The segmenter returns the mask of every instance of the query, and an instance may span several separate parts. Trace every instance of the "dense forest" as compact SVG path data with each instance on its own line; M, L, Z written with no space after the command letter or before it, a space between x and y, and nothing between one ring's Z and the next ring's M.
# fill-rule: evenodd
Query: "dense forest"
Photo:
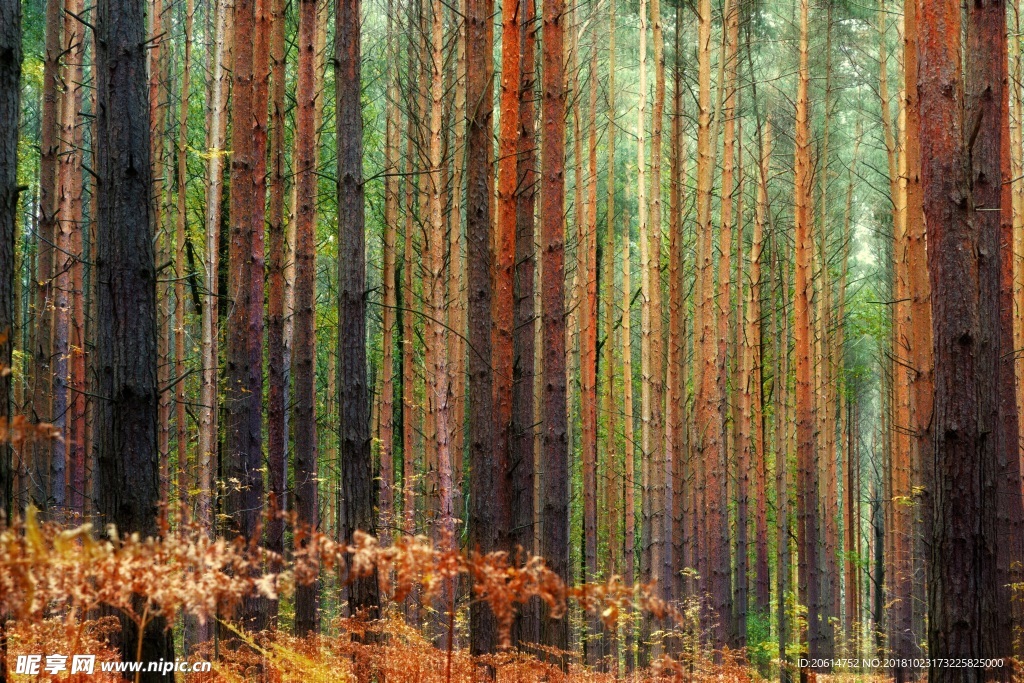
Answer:
M31 680L25 653L94 651L124 661L213 658L212 680L549 680L810 678L831 673L937 681L1012 680L1024 651L1024 494L1021 461L1024 325L1024 68L1018 0L44 0L0 0L0 680ZM166 672L134 674L135 680L174 680Z

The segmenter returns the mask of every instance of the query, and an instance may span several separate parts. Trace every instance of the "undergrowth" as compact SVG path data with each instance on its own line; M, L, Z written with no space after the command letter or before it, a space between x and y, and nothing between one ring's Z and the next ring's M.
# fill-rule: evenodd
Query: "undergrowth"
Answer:
M492 675L499 681L611 681L625 678L622 655L604 661L599 671L582 665L578 654L532 648L530 654L511 648L511 631L518 608L535 597L544 602L553 618L567 618L570 608L599 615L605 629L622 643L624 633L644 615L658 625L649 667L629 674L636 680L750 680L758 676L739 653L714 653L704 646L698 603L668 604L653 595L653 586L627 587L619 577L580 586L568 586L537 557L512 558L505 552L482 554L435 547L424 537L402 538L385 548L369 535L357 533L349 546L319 532L294 527L296 552L286 559L240 539L210 538L202 529L183 520L154 539L120 535L112 526L99 533L89 523L72 528L41 520L31 507L24 520L17 520L0 532L0 635L5 636L8 679L13 681L46 680L104 681L121 679L114 673L74 674L30 676L14 673L18 654L51 653L96 655L97 662L121 659L107 641L120 627L116 613L133 622L140 632L157 617L175 625L186 614L202 623L216 621L232 639L205 643L180 656L213 661L211 673L177 675L179 681L376 681L420 683L481 680ZM278 629L247 634L232 624L231 612L244 598L288 599L296 586L333 575L340 585L376 574L384 604L381 619L338 618L329 624L328 635L297 638ZM470 656L463 634L451 633L452 647L437 646L437 619L432 620L434 635L407 623L405 609L413 599L424 605L439 605L446 585L469 586L466 597L455 606L462 624L470 600L486 603L497 619L500 651L490 656Z

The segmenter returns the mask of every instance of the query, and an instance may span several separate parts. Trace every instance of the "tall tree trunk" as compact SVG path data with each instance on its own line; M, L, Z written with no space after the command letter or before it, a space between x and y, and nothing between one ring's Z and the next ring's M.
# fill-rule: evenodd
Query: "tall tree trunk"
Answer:
M727 474L732 450L728 431L732 424L730 417L732 413L727 384L729 374L731 311L733 289L740 284L730 282L730 270L732 254L733 225L739 223L734 216L734 197L737 193L736 172L736 124L737 60L739 9L736 3L730 3L723 16L724 50L720 58L725 64L719 67L725 78L719 83L725 97L719 114L724 124L723 136L721 205L719 243L716 348L715 363L717 426L720 431L720 444L717 461L709 464L722 474L716 475L718 486L709 488L709 492L723 508L720 524L712 526L712 533L717 536L715 543L719 546L726 566L721 568L712 567L712 572L724 571L724 577L719 579L713 591L713 598L717 607L723 635L728 634L730 645L741 646L733 613L734 597L739 598L739 584L742 579L745 602L745 579L737 576L735 594L730 585L731 575L728 558L730 545L728 504L729 498L729 478ZM745 567L745 558L741 560L737 548L736 567ZM737 519L737 538L740 533ZM738 510L746 504L736 506Z
M469 345L474 351L469 354L470 496L470 547L481 552L497 550L499 513L494 502L502 486L505 472L500 468L501 456L495 453L491 324L492 308L491 259L490 250L492 218L491 214L490 165L492 139L493 83L490 63L493 58L488 0L467 0L466 22L467 96L467 140L466 163L467 187L467 247L469 303L468 307ZM493 650L497 635L495 619L486 606L476 603L470 613L471 649L474 653L485 653Z
M635 467L634 456L636 449L634 424L631 305L632 301L631 268L631 227L628 215L623 218L623 249L622 262L623 284L623 307L621 328L623 375L623 430L625 451L623 484L624 494L623 570L625 587L633 588L636 562L635 516ZM632 672L635 664L634 639L634 619L631 613L626 620L625 655L625 664L627 672Z
M994 479L992 449L986 449L979 419L982 384L998 347L984 342L981 326L981 274L977 256L980 245L971 186L970 156L966 147L961 54L961 5L953 0L918 4L918 88L921 128L921 179L928 244L928 262L933 308L933 331L935 366L934 417L934 481L931 511L932 533L928 570L929 602L928 651L933 663L928 672L929 681L985 680L980 669L967 673L938 666L935 658L987 656L982 636L996 610L984 594L996 591L995 553L983 501L992 499ZM997 119L986 121L987 128L997 127L998 109L991 108ZM982 65L974 61L972 74L984 74ZM987 174L1000 172L982 165Z
M295 172L296 194L295 219L295 259L296 267L293 342L294 403L292 420L295 443L295 507L300 525L318 526L318 442L316 428L316 244L318 161L315 123L318 92L315 75L317 60L316 49L317 9L315 0L302 0L299 5L299 28L298 41L299 61L296 87ZM316 631L318 626L318 585L296 586L295 607L295 633L302 636ZM338 320L344 328L352 321L339 316Z
M927 538L930 533L927 511L930 506L931 485L933 397L933 348L931 306L927 259L927 243L922 201L921 176L921 124L916 83L918 79L917 2L905 2L904 25L904 79L906 91L904 156L906 172L905 215L908 273L908 295L910 299L910 336L911 466L911 480L915 493L912 533L913 576L918 577L913 583L913 626L916 642L920 643L924 636L926 598L924 576L927 551Z
M453 170L451 181L451 195L449 217L449 270L447 311L449 324L448 347L451 382L451 411L453 467L453 489L456 495L455 512L457 518L466 519L462 494L465 490L464 464L466 421L466 315L467 305L465 281L466 277L466 261L463 256L464 240L462 229L463 184L465 160L466 116L466 83L465 20L465 0L460 0L458 8L459 19L456 52L453 123L454 131Z
M761 259L763 255L763 243L764 227L768 220L769 206L768 183L771 170L772 132L771 119L760 123L759 136L760 158L755 209L754 233L751 248L750 290L748 304L746 343L751 346L753 415L752 419L756 499L755 544L755 610L764 615L768 615L770 608L770 578L769 573L767 508L768 484L767 450L765 439L763 392L763 356L761 306ZM757 278L753 266L755 254L757 258Z
M149 34L149 112L151 139L151 156L153 189L151 193L152 209L151 216L157 241L156 257L161 264L173 262L171 257L172 245L165 214L167 161L165 140L167 135L166 116L169 99L169 68L165 57L163 19L164 9L163 0L152 0L148 18L150 23ZM171 373L173 368L171 352L172 324L172 300L173 286L170 280L162 280L157 287L158 364L157 369L157 384L160 389L158 413L158 448L160 460L160 501L168 501L170 474L170 423L172 410ZM51 462L51 478L55 476L61 459L55 457ZM55 343L55 363L60 363L57 345ZM55 316L55 333L59 328L59 316ZM59 400L55 400L54 409L58 409Z
M263 502L262 409L263 250L264 180L261 173L266 164L259 138L265 135L266 100L260 113L259 84L263 77L256 62L265 63L265 40L257 21L264 12L264 0L241 0L234 5L232 69L232 146L229 202L228 295L233 302L228 311L223 419L225 436L222 471L225 479L239 482L228 489L224 502L230 531L254 542L259 542L258 530ZM249 629L262 630L266 615L258 598L247 598L239 613L240 622Z
M185 376L186 372L185 321L186 307L185 288L188 275L186 268L187 188L188 109L191 92L190 77L194 4L192 0L187 0L184 13L184 44L183 56L175 171L177 188L176 207L175 256L175 375L176 440L178 475L178 499L183 504L187 503L189 483L187 447L188 437L186 418Z
M514 294L515 300L515 322L513 332L513 380L512 443L509 466L512 473L510 515L513 531L510 547L516 552L521 547L524 554L532 554L534 550L535 523L534 508L535 466L535 449L534 388L536 355L535 332L535 283L536 253L535 224L537 171L536 164L535 105L536 50L535 39L536 8L533 0L522 0L519 13L520 67L518 88L520 131L517 150L517 213L516 218ZM515 644L539 641L538 599L519 608L515 629Z
M494 409L494 457L498 461L502 476L508 481L500 484L494 492L498 497L489 503L498 507L497 515L507 515L509 486L512 482L511 458L514 374L514 357L513 338L515 326L514 276L517 230L518 151L520 131L520 89L522 64L519 16L522 6L519 0L504 0L502 7L502 58L500 92L500 127L498 135L497 190L494 242L494 252L492 353ZM507 547L511 529L499 528L498 543ZM509 525L512 519L497 517L499 525Z
M434 432L433 444L437 465L439 509L436 530L436 538L444 548L454 545L455 528L452 483L452 470L449 375L447 353L447 331L444 323L446 282L444 268L446 240L443 212L444 175L442 149L442 127L444 90L443 75L443 6L441 0L432 0L431 27L431 64L429 142L429 222L427 258L430 315L428 352L429 382L427 395L428 413L433 416ZM442 588L439 612L453 618L455 607L454 582L446 581ZM451 647L454 635L450 629L445 631L444 646Z
M397 316L396 244L399 215L399 153L401 117L399 107L399 71L396 67L387 75L386 107L388 111L385 134L385 193L382 280L383 299L382 322L382 377L378 435L380 442L379 530L382 542L388 543L392 538L395 515L394 438L395 418L394 339ZM386 38L388 59L397 65L398 53L394 24L396 17L394 0L389 3ZM458 269L458 251L452 250L452 269ZM453 202L453 220L458 214L458 206Z
M72 222L70 241L70 314L69 365L69 425L67 440L69 452L68 465L68 504L71 511L82 515L86 514L86 498L88 494L86 484L90 426L87 417L87 389L86 364L87 343L86 320L85 264L86 258L85 245L88 241L87 227L83 219L82 193L80 188L77 192L77 206ZM75 103L76 111L81 111L83 98L82 88L76 86ZM76 128L73 140L76 147L81 148L83 137L82 128ZM82 72L75 68L75 83L82 83ZM82 179L81 168L75 171L77 178ZM85 30L80 33L79 41L85 39ZM81 50L77 59L81 64ZM77 162L81 165L81 151Z
M583 322L584 332L581 350L581 399L583 418L583 476L584 510L583 521L585 573L584 581L595 582L599 578L598 558L598 482L597 477L598 455L597 383L598 285L597 256L597 131L596 120L597 98L597 40L591 46L587 145L588 157L586 192L586 216L585 275L586 281ZM588 638L585 642L586 660L589 666L597 666L601 651L598 635L602 631L601 620L596 613L588 616L587 631Z
M666 90L664 44L660 0L650 0L650 17L652 33L655 80L651 125L651 161L649 215L649 258L647 263L649 288L650 318L650 338L649 367L651 396L649 429L650 449L644 448L652 459L653 474L652 479L654 509L651 515L652 528L657 530L652 547L652 574L658 581L660 594L663 599L671 599L671 571L670 516L672 492L669 484L671 475L671 460L664 446L664 422L665 376L661 268L662 214L662 138Z
M228 38L229 6L225 0L218 0L216 7L213 65L210 89L210 122L208 134L208 145L212 152L209 157L207 171L205 230L205 292L202 319L202 367L198 450L199 468L196 508L196 521L209 533L214 533L213 502L213 480L218 447L218 385L219 333L218 329L220 254L225 140L227 112L229 42ZM209 638L210 630L206 624L198 627L196 635L200 642Z
M770 171L770 124L766 124L762 132L760 171L754 226L748 258L748 275L750 284L745 301L745 313L739 387L741 393L738 432L741 438L737 448L742 449L739 477L747 478L744 461L755 471L755 521L757 534L755 541L755 606L758 611L767 610L768 578L766 500L766 471L761 440L755 433L760 431L760 421L754 416L761 411L754 405L760 402L761 390L758 368L760 337L760 300L761 260L763 248L763 232L767 207L767 182ZM745 639L744 627L745 615L741 610L745 600L745 590L737 585L737 615L740 620L740 637ZM746 525L746 510L741 508L737 516L737 534L743 533ZM741 557L745 555L745 546L737 542L737 563L739 567ZM737 569L737 582L746 584L746 577ZM740 505L746 506L741 486Z
M682 127L684 113L682 101L682 63L680 51L681 9L677 4L675 14L675 35L672 72L673 80L670 140L670 193L669 206L668 303L669 319L666 378L665 435L666 460L669 470L666 474L666 491L670 500L666 500L666 544L672 548L663 558L663 573L671 599L682 599L682 574L673 568L688 566L682 551L682 466L685 455L684 441L686 378L686 344L684 286L684 247L682 201L686 171Z
M979 320L981 327L981 352L978 358L981 433L985 436L982 448L982 482L984 499L1004 501L999 506L983 506L981 526L986 552L995 555L996 564L990 590L980 590L982 619L981 646L986 656L999 657L1012 653L1014 622L1009 585L1019 580L1019 571L1013 567L1024 551L1024 511L1021 504L1020 454L1016 406L1016 381L1012 353L1012 200L1010 182L1009 115L1007 45L1005 1L991 0L971 5L967 16L966 117L976 127L969 132L970 176L975 212L973 219L979 239Z
M362 142L360 16L360 0L337 0L335 34L335 66L338 154L337 169L338 187L338 320L343 322L338 333L339 437L339 465L345 474L342 484L343 507L342 538L349 542L356 530L375 534L374 492L369 425L369 388L366 375L366 314L364 194L362 171ZM380 608L376 575L356 579L349 590L349 605L352 615L362 611L373 619Z
M179 108L178 135L176 154L176 173L177 195L176 200L175 307L175 398L176 410L178 477L178 504L185 510L194 510L190 505L198 475L188 466L187 447L189 440L186 418L185 345L185 287L186 276L193 285L194 305L199 304L194 270L193 257L190 251L188 271L185 263L186 251L188 170L187 166L188 144L188 118L191 90L192 33L194 22L194 0L187 0L184 12L184 49ZM190 651L197 642L199 621L194 615L184 615L183 644L186 651Z
M615 0L609 0L608 74L607 85L608 90L606 131L607 137L607 155L605 237L603 252L603 277L606 289L603 307L605 324L602 365L604 387L603 408L606 418L604 453L605 507L607 518L606 544L608 555L606 566L608 576L621 575L619 528L621 523L621 511L622 477L617 455L615 376L614 360L617 308L615 301L616 242L615 235L615 133L616 121L615 86ZM605 629L603 638L604 668L618 674L617 624L611 629Z
M98 6L96 60L98 113L96 142L98 202L96 272L97 279L96 394L105 398L95 403L96 507L104 522L115 524L119 533L154 536L158 533L159 469L157 446L158 387L156 381L156 271L150 198L150 148L146 75L145 9L143 0L101 0ZM163 617L152 619L140 635L132 621L122 617L120 634L113 638L127 660L141 637L141 660L173 659L173 643ZM159 673L143 672L140 681L162 680ZM140 595L135 600L139 608L144 600Z
M797 464L797 518L798 526L800 602L808 607L806 643L808 658L818 657L824 644L825 624L821 623L820 569L818 565L819 508L818 503L818 477L815 465L814 422L814 400L812 388L810 304L811 284L811 252L813 248L810 235L811 183L808 101L808 24L809 0L800 0L800 61L796 107L796 130L794 191L795 197L795 253L794 332L796 360Z
M542 481L541 554L554 572L564 580L569 578L569 473L566 400L564 271L564 179L566 102L563 43L565 9L563 0L553 0L543 5L542 78L541 209L543 365L544 379L542 422L544 430L541 459L545 468ZM542 622L541 635L544 645L565 649L568 644L568 620L546 618Z
M63 71L64 92L61 98L60 145L58 175L58 217L56 248L56 270L54 294L54 317L53 402L55 427L62 432L62 439L54 440L51 465L51 495L55 507L65 508L70 502L67 496L71 482L70 474L77 474L77 469L72 462L71 450L75 437L74 431L85 426L70 419L71 406L74 399L69 383L71 348L72 271L76 259L72 241L82 222L82 138L77 122L81 99L82 65L84 56L83 33L77 20L71 14L81 14L80 2L68 0L64 20L65 65Z
M17 171L18 125L20 114L20 83L22 56L21 37L21 6L17 0L6 0L0 4L0 113L0 213L0 278L0 366L11 367L14 339L16 300L14 296L15 266L16 220L18 202ZM14 491L15 472L10 445L0 445L0 510L8 521L12 518L15 506ZM11 374L0 373L0 424L12 418ZM6 675L7 641L4 634L0 643L0 678Z
M726 462L727 456L724 441L724 424L725 396L720 394L723 383L718 380L719 370L724 371L724 362L718 363L719 349L716 340L719 328L712 265L712 227L711 204L719 119L722 107L718 106L714 127L711 118L711 0L702 0L699 7L698 50L698 135L697 206L698 266L700 298L697 315L701 328L699 337L701 365L695 421L695 436L703 473L697 488L707 502L704 512L706 520L700 527L706 542L697 556L702 558L700 574L706 578L710 600L708 617L716 624L713 630L713 641L717 648L727 643L731 616L731 563L729 557ZM732 3L726 0L724 16L730 16ZM724 75L727 57L720 60L720 75ZM725 87L719 87L718 99L721 104ZM729 307L727 298L720 306ZM723 244L724 253L731 251Z
M415 513L415 465L414 442L416 405L415 400L415 347L413 341L415 329L414 310L413 272L415 260L413 236L414 230L414 198L415 186L412 181L416 144L416 123L415 98L411 96L416 78L416 57L411 38L407 49L408 53L407 118L405 168L408 175L405 182L405 214L403 244L402 328L401 332L402 364L402 440L403 462L403 530L406 535L412 535L414 531Z
M823 537L824 563L822 581L824 637L824 656L835 657L835 628L832 621L840 617L839 564L839 538L838 523L839 507L836 440L836 418L837 392L836 377L829 359L835 346L832 334L832 286L830 280L828 245L830 230L828 189L831 175L830 137L832 126L833 97L832 88L832 44L833 22L832 5L825 7L825 82L822 143L820 151L820 222L818 228L818 268L816 273L818 300L818 344L815 364L820 370L822 386L817 395L819 402L818 426L821 431L819 451L824 458L818 474L823 480Z
M652 580L651 514L652 510L650 472L651 443L650 426L651 395L650 354L651 345L650 271L648 264L650 255L648 222L650 218L647 195L647 130L646 113L648 94L647 71L648 48L647 44L648 26L647 0L639 0L639 36L638 41L639 63L636 133L637 145L637 206L639 222L639 248L641 291L641 385L640 492L641 496L639 574L641 584L649 584ZM650 614L641 614L640 632L638 642L638 667L645 667L648 663L648 650L652 628Z
M49 422L53 420L52 399L52 376L50 365L52 360L53 284L58 201L59 101L60 56L61 50L61 0L46 0L45 13L42 111L40 120L39 213L35 282L37 286L34 315L36 324L33 354L33 386L31 402L31 415L36 422ZM30 498L33 504L44 512L49 504L49 460L52 444L45 440L31 445Z
M789 473L789 432L791 428L791 396L789 388L790 360L790 324L787 303L791 277L784 272L782 265L789 257L788 245L783 253L783 236L773 230L774 262L771 269L772 289L778 292L781 286L781 312L778 305L773 306L772 319L774 371L773 375L774 417L773 422L775 467L777 576L776 581L778 657L780 661L779 674L780 683L790 682L791 665L788 654L791 626L789 618L792 574L790 548L791 529L790 522L790 494L792 477Z
M888 592L892 603L888 624L890 649L896 661L913 656L915 647L912 627L911 544L912 518L910 512L910 388L911 374L906 359L912 347L910 340L909 304L905 206L901 169L906 155L899 152L899 138L890 113L888 83L886 13L884 0L879 5L879 93L881 100L882 124L887 155L892 216L894 268L893 272L892 343L892 449L890 467L891 484L887 515L890 544L886 554L890 563ZM907 675L904 667L896 666L893 673L901 680Z
M286 3L282 0L272 0L274 21L270 49L271 68L270 173L267 225L268 229L267 346L268 371L267 412L267 458L271 513L266 534L268 549L279 554L284 552L285 519L282 514L287 510L288 432L289 376L285 369L285 269L292 256L287 249L287 223L285 213L285 180L286 168L285 139ZM276 620L277 601L271 607Z
M858 578L859 573L856 560L859 555L859 525L858 521L860 500L855 491L859 475L859 462L853 443L852 407L857 397L847 398L847 391L840 391L840 414L845 416L846 437L844 483L844 528L846 620L847 653L856 657L860 651L859 615L860 589ZM841 275L838 285L837 328L833 365L836 369L837 381L845 382L844 361L846 298L846 289L852 233L851 227L856 168L862 135L861 125L858 121L852 157L849 168L849 176L843 222ZM922 265L927 268L926 260Z

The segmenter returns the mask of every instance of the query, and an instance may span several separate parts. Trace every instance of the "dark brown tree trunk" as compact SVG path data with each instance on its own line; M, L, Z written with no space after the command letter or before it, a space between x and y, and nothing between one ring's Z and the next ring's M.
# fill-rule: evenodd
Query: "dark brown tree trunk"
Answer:
M565 8L563 0L552 0L543 5L542 83L541 208L543 367L544 379L542 421L543 434L541 459L545 468L541 491L541 554L555 573L567 581L569 577L569 473L566 401L564 267L564 181L566 100L563 43ZM565 649L568 644L568 620L546 617L541 624L541 640L545 645Z
M978 237L979 319L981 330L978 372L981 432L982 500L1000 500L1000 504L981 506L982 558L995 557L996 563L991 584L979 584L981 604L981 649L986 657L1007 657L1012 655L1014 622L1010 587L1020 573L1012 567L1021 559L1024 512L1021 506L1021 486L1012 323L1012 190L1010 172L1008 73L1006 10L1004 0L984 0L970 4L967 17L966 104L965 119L976 128L967 131L971 189L975 212L972 219Z
M293 422L295 445L295 505L300 525L318 526L316 406L316 362L315 312L316 300L317 139L315 127L317 91L315 84L317 12L315 0L303 0L299 4L299 32L298 39L299 61L296 93L297 109L295 139L296 204L295 211L295 260L296 270L293 342L293 362L294 390ZM314 584L296 587L295 606L295 634L303 636L316 631L318 624L318 585ZM340 316L338 321L348 321Z
M488 0L466 0L467 113L466 176L468 287L469 405L470 518L469 522L470 548L484 553L497 549L500 518L494 502L504 484L503 457L494 451L494 431L491 319L492 311L491 266L490 246L491 236L490 178L491 168L493 77L490 66L492 58L491 18ZM492 651L497 636L495 621L487 606L474 602L470 613L471 649L474 654Z
M95 454L97 467L96 508L105 522L115 524L119 533L154 536L158 533L159 469L157 446L158 389L157 384L156 269L150 209L150 137L147 100L145 6L143 0L101 0L98 6L98 34L96 60L98 113L96 138L98 211L95 267L98 284L95 358L97 400L94 408ZM142 637L141 660L173 659L173 642L162 618L151 620ZM127 660L132 658L139 635L133 623L123 617L120 637L116 639ZM161 674L143 672L141 681L162 680Z
M933 663L928 676L930 682L985 680L983 670L958 670L937 665L942 658L987 656L983 633L991 626L996 579L994 538L983 509L986 498L992 501L996 482L992 453L980 428L991 420L991 414L983 412L982 381L993 382L990 372L999 345L986 342L981 321L983 288L979 260L979 220L971 190L972 168L965 133L973 139L977 130L965 129L963 73L961 66L961 4L956 0L919 1L918 86L921 120L921 175L925 217L928 230L929 271L932 297L935 371L934 432L934 474L930 560L928 564L929 654ZM989 193L998 202L999 134L992 150L978 149L976 168L988 174L987 182L996 189ZM970 124L991 128L999 127L998 103L987 107L993 119ZM984 76L985 68L974 56L971 75ZM991 130L983 147L993 147ZM984 197L984 189L975 177L975 186ZM984 43L979 49L987 52L992 46Z
M366 316L364 193L362 170L362 109L360 103L361 50L360 45L360 0L336 0L335 66L338 152L337 170L338 184L338 320L342 322L338 334L339 438L339 463L342 473L343 518L341 524L342 538L350 542L356 530L375 535L374 488L369 426L369 391L365 350ZM349 603L352 614L363 611L374 619L380 607L376 575L357 579L349 589Z
M19 0L3 0L0 4L0 368L11 368L14 340L15 316L14 280L15 272L16 217L18 201L17 170L18 125L20 114L20 80L22 56L21 39L21 6ZM9 520L14 512L14 472L10 445L0 444L0 515ZM0 372L0 426L12 417L11 374ZM0 645L0 679L6 675L6 639Z

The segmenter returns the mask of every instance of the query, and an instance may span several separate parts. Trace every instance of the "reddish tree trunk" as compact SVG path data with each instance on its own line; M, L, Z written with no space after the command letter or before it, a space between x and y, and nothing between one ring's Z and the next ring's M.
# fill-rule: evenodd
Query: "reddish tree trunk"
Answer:
M569 472L567 430L565 355L564 246L564 187L566 99L563 44L565 8L563 0L553 0L543 5L542 80L541 207L542 290L543 364L544 380L542 422L543 428L542 455L545 471L542 483L541 554L554 572L564 580L569 578L568 554L569 546ZM545 618L540 629L543 644L564 649L568 643L568 621Z
M268 479L273 517L268 521L267 548L283 554L285 525L282 513L288 509L287 496L288 428L289 377L286 371L285 322L285 266L292 257L287 248L285 208L285 37L287 20L284 0L273 0L274 22L270 48L272 89L271 94L270 147L271 168L267 224L268 228L267 347L268 368L267 417L267 445Z
M295 504L299 525L318 526L316 402L316 344L315 323L316 289L317 155L315 122L318 93L315 82L317 17L316 0L303 0L299 4L299 29L298 42L299 60L296 93L297 108L295 138L296 205L295 210L295 260L296 270L293 339L293 364L294 386L293 425L295 444ZM301 636L317 630L318 592L316 583L305 586L297 586L295 600L295 633Z
M995 585L995 561L989 525L984 524L983 502L991 497L995 474L979 421L981 384L995 348L983 340L980 317L982 293L978 258L979 240L971 188L969 157L966 147L961 56L961 4L955 0L919 2L918 87L921 121L921 177L928 244L928 262L933 308L933 335L935 366L934 419L934 475L930 560L928 564L929 604L929 655L933 658L986 656L981 637L994 611L984 594L992 592ZM983 680L980 670L969 674L935 665L929 669L928 681ZM984 125L997 126L991 119ZM982 166L989 174L995 169Z

